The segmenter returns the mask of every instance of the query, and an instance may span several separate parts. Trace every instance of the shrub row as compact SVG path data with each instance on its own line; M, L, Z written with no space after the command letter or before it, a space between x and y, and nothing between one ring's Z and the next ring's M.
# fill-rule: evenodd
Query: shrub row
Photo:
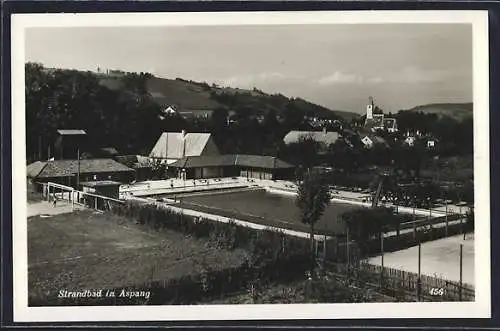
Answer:
M197 238L207 238L219 247L228 249L243 248L251 252L262 251L277 254L303 254L308 252L309 246L308 239L288 236L286 236L283 232L271 230L258 231L247 227L238 225L233 220L227 223L198 218L154 205L131 202L123 204L115 204L111 210L117 214L136 221L140 224L158 231L165 230L171 230L185 234Z

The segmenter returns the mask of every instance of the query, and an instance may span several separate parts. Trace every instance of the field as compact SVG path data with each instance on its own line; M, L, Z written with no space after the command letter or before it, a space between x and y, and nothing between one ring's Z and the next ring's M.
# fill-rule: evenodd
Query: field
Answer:
M269 193L262 190L251 191L231 193L207 194L188 194L181 197L187 208L197 209L225 216L272 226L278 226L289 229L299 231L309 231L307 226L301 223L298 207L295 204L295 197ZM318 231L328 233L343 233L344 229L344 225L340 218L343 213L360 207L355 205L336 203L331 203L326 209L316 227Z
M463 282L474 286L474 240L470 238L470 233L465 241L461 235L441 239L424 243L421 246L421 270L422 274L443 278L452 281L459 281L460 259L459 246L463 243ZM397 269L413 272L418 272L418 246L403 250L386 254L384 256L384 266ZM381 257L374 257L369 261L374 264L381 264Z
M473 103L443 103L439 104L430 104L418 106L406 111L417 112L422 112L428 114L436 114L439 116L448 116L453 118L457 120L461 120L465 118L473 116Z
M176 232L167 231L157 232L149 231L116 215L95 213L91 211L79 211L47 217L36 216L28 218L28 283L30 296L53 298L59 290L109 289L130 286L140 286L150 281L175 278L188 274L196 274L202 272L204 265L216 268L224 268L238 265L243 261L245 252L238 250L229 251L215 248L206 241L186 237Z

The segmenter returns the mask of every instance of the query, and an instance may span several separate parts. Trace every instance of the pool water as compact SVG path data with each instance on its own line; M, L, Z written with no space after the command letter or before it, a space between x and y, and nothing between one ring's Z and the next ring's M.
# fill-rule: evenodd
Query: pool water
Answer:
M235 212L244 216L254 216L281 223L291 225L301 225L299 209L296 205L296 200L295 196L284 195L266 192L265 190L254 190L250 191L225 193L188 194L182 196L182 202L191 203L225 211ZM344 225L340 217L340 215L348 211L361 208L359 206L334 202L330 202L315 228L320 232L322 231L333 232L339 234L344 233Z

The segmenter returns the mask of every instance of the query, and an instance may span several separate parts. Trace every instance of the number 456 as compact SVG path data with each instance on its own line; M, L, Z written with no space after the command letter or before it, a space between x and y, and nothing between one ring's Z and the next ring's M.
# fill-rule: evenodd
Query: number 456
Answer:
M430 291L430 295L437 296L443 296L444 294L444 289L442 288L431 288Z

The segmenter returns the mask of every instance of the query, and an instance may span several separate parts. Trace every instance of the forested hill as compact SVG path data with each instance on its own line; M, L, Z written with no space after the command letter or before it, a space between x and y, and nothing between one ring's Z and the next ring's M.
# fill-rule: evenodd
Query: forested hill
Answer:
M452 118L459 121L473 116L473 103L438 103L436 104L430 104L418 106L404 111L413 112L420 112L426 114L435 114L439 116L439 117L444 116Z
M227 87L221 87L214 84L210 85L206 83L187 80L181 78L169 79L150 76L147 81L147 89L153 99L163 107L174 106L180 111L193 113L221 108L251 114L265 114L271 110L278 115L285 111L288 103L308 115L340 119L349 119L356 114L337 110L332 110L299 98L289 98L280 94L269 94L255 88L251 90ZM103 75L101 79L102 84L112 89L121 89L123 85L121 77Z
M212 132L221 145L224 152L253 153L272 153L286 132L293 129L308 129L304 119L304 115L317 115L334 119L339 118L338 114L328 109L299 98L288 98L280 94L270 95L256 89L252 90L231 89L179 79L171 80L158 78L146 73L125 73L121 72L99 73L57 69L48 69L39 64L26 63L26 93L27 155L29 159L45 158L55 138L56 130L62 128L74 128L85 129L92 140L90 144L93 148L113 146L123 153L148 153L162 131L178 131L183 130ZM174 105L180 111L192 112L208 110L214 110L211 120L186 120L177 115L165 116L164 110L167 105ZM235 111L239 117L238 125L228 128L226 118L230 110ZM264 122L258 124L252 114L265 116ZM281 121L277 123L277 117L281 117Z

